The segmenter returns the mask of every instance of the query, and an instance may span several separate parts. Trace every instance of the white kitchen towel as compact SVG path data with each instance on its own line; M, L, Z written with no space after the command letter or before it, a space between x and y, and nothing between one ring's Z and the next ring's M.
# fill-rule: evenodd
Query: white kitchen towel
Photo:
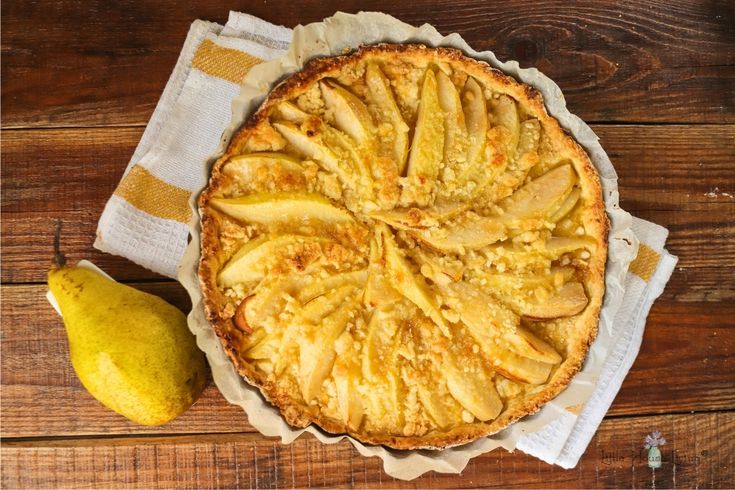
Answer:
M232 12L225 27L197 20L191 28L173 73L118 187L106 206L99 222L95 247L103 251L123 256L145 267L170 277L176 277L178 264L187 245L188 223L191 216L189 197L205 185L201 171L220 144L221 135L231 121L231 101L239 92L239 84L250 68L260 62L275 59L284 53L291 40L291 31L246 14ZM668 231L658 225L634 218L633 230L640 241L639 255L631 264L626 279L626 294L615 319L613 331L599 334L615 336L614 348L608 351L605 366L592 396L584 406L573 407L539 431L520 436L518 448L545 461L568 468L574 467L585 450L620 387L638 352L648 312L653 302L661 293L672 272L677 259L666 252L664 245Z

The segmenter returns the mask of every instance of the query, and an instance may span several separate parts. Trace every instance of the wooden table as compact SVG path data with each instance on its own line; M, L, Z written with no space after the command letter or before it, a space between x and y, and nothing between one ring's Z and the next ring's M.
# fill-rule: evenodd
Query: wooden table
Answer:
M735 154L735 5L730 1L551 2L409 1L313 1L265 0L256 2L119 0L115 2L56 0L2 2L2 486L7 487L252 487L291 486L469 487L484 486L599 487L608 486L713 487L735 485ZM326 446L307 436L286 447L255 432L239 408L228 405L212 384L190 411L171 424L155 428L138 427L104 408L82 388L70 365L63 325L44 298L46 272L51 259L55 221L62 220L61 245L70 259L91 259L118 279L160 295L185 310L189 307L183 288L121 258L103 254L92 248L97 219L134 149L172 69L191 22L198 17L223 23L230 7L288 26L319 20L337 11L382 10L413 24L432 22L442 33L459 32L476 49L492 49L501 57L539 68L561 85L572 111L590 123L619 171L621 204L635 215L669 227L668 249L681 259L668 287L651 311L640 355L597 434L576 469L566 471L517 452L496 451L473 460L461 475L428 474L412 482L395 481L382 472L379 460L362 458L346 443ZM668 441L662 449L664 466L655 473L646 466L644 436L659 430Z

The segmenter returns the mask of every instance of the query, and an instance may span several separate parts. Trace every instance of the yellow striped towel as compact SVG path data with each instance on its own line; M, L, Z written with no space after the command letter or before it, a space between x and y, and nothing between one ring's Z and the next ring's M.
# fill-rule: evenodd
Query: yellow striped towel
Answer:
M282 56L291 41L291 29L274 25L250 15L232 12L225 26L198 20L192 24L177 63L120 183L106 205L99 221L94 246L102 251L125 257L162 275L174 278L188 239L188 222L191 217L189 198L204 186L201 169L217 149L222 133L231 121L231 102L239 92L239 84L252 66Z
M220 136L231 121L231 101L239 93L239 83L250 68L262 60L272 60L284 53L291 39L291 31L245 14L232 12L225 27L197 20L192 26L177 64L152 117L117 189L107 204L99 222L95 247L103 251L123 256L145 267L170 277L176 277L178 264L187 245L190 195L204 187L201 170L218 147ZM589 381L595 388L586 404L567 407L565 413L539 431L518 436L517 447L542 460L568 468L575 467L618 391L638 352L648 312L654 301L662 292L677 262L664 248L668 231L663 227L626 215L631 221L631 240L640 242L637 256L620 280L607 278L607 289L625 290L621 303L606 309L614 313L601 322L613 327L599 329L598 341L612 346L605 352L601 377ZM455 470L460 472L469 459L458 457ZM215 383L227 382L219 379L215 370Z

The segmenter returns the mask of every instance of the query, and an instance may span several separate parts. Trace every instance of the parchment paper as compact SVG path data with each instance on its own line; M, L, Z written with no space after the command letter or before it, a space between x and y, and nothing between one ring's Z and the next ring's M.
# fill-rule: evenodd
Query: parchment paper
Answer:
M475 52L457 33L444 37L428 24L416 28L385 14L372 12L362 12L355 15L339 13L321 22L295 27L292 45L281 59L255 66L245 78L240 95L233 102L233 116L231 124L222 136L222 144L210 163L225 151L231 136L257 108L271 89L286 76L301 69L306 61L315 57L341 54L356 48L361 44L418 42L428 45L458 48L471 57L484 61L523 82L533 86L543 94L548 112L560 122L588 152L601 177L607 213L611 220L606 278L606 294L601 313L599 334L582 369L563 392L534 415L526 417L500 432L467 445L441 450L396 451L379 446L366 446L348 436L332 436L313 426L297 431L286 424L278 410L264 400L257 389L249 385L238 375L205 317L197 275L200 233L196 195L192 198L193 218L190 224L192 239L180 265L179 279L191 296L192 310L188 318L190 328L197 338L198 345L207 355L216 385L229 402L241 406L247 414L250 424L266 436L279 437L286 445L305 432L309 432L322 442L332 444L346 438L363 456L376 456L382 459L386 473L399 479L413 479L430 470L446 473L460 473L470 459L499 447L512 451L521 434L536 431L557 418L569 407L584 404L591 394L613 339L612 321L623 297L625 276L630 262L637 254L638 241L630 227L632 217L618 206L617 174L594 133L583 121L569 112L559 87L536 69L520 69L516 61L500 62L491 51ZM210 167L203 168L208 177Z

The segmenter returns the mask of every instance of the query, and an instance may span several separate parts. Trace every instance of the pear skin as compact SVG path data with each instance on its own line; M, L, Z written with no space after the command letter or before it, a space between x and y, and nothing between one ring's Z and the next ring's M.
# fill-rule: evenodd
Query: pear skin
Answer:
M48 284L59 305L68 336L72 365L84 387L99 401L109 408L135 422L145 425L159 425L169 422L188 409L200 395L207 382L207 368L203 354L197 347L193 336L187 327L185 315L178 309L160 298L113 281L91 270L77 266L53 268L48 275Z

